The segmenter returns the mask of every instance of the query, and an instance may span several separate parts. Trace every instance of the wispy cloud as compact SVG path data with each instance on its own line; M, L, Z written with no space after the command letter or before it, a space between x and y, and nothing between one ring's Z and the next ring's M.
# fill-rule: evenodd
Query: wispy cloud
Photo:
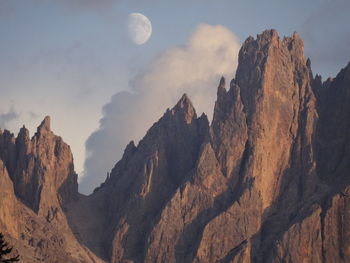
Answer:
M3 129L8 129L8 124L12 121L17 120L20 116L20 114L19 113L15 111L13 107L11 107L7 112L1 113L0 114L0 128Z
M213 26L202 24L193 32L188 41L184 46L168 49L157 57L145 72L141 73L131 81L132 92L121 92L114 95L111 100L103 109L103 117L100 121L100 128L92 134L86 142L87 158L85 164L85 174L81 181L80 190L84 193L89 193L95 187L104 180L107 171L111 169L116 162L121 156L123 149L130 140L140 140L147 130L163 113L169 107L173 106L183 93L188 93L199 113L204 112L211 117L216 96L216 90L221 74L231 78L234 74L237 64L237 58L240 46L239 39L229 30L222 26Z

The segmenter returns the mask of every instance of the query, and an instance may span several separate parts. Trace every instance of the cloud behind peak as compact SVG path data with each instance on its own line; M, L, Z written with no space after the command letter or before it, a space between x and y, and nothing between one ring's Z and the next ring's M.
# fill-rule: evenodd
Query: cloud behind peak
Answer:
M80 185L80 192L89 193L105 179L106 174L120 158L124 148L130 140L139 141L152 124L159 119L166 109L173 106L184 93L189 95L198 113L204 112L211 118L215 100L217 86L222 75L232 77L237 66L237 59L240 46L239 39L228 29L220 25L216 26L201 24L193 32L185 45L166 50L153 61L146 70L135 77L131 82L129 91L120 92L111 97L111 101L103 107L103 117L100 121L100 127L88 139L86 143L87 158L85 162L85 173Z

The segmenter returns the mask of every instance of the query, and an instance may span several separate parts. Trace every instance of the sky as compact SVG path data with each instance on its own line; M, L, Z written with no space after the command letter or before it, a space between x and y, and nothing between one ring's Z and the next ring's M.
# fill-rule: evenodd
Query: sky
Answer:
M47 114L51 116L53 132L61 136L71 146L75 160L75 168L79 175L80 191L88 193L105 179L106 175L120 158L127 143L132 140L137 143L153 123L159 119L168 107L172 107L183 93L187 93L193 101L198 114L204 112L211 118L218 83L222 74L228 79L233 78L237 64L237 56L241 43L250 35L254 36L269 28L277 29L280 35L290 35L296 30L304 40L306 56L311 58L313 72L322 75L324 80L328 77L334 77L350 60L350 0L315 0L311 1L293 0L176 0L50 0L0 0L0 129L9 129L16 134L24 123L32 135L41 121ZM128 36L127 27L128 14L136 12L141 13L148 17L152 24L152 36L144 45L135 45Z

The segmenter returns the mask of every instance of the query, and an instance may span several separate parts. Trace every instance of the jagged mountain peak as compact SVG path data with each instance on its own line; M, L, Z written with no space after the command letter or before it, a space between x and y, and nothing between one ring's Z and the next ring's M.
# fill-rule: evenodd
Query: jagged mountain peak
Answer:
M225 88L226 82L225 77L223 76L220 78L219 87L221 87Z
M224 95L222 94L226 94L226 90L225 85L226 87L226 81L224 77L222 76L219 82L219 84L217 90L217 97L220 97Z
M175 106L171 109L171 113L174 115L176 115L180 114L186 121L188 123L192 122L196 117L196 112L194 107L191 101L187 95L188 94L183 94L182 96Z
M279 39L279 35L277 31L278 30L272 29L268 29L266 30L265 30L260 34L257 35L257 40L260 41L264 40L270 42L276 39L278 40Z
M29 262L76 262L102 262L101 258L109 262L153 263L170 262L202 263L221 262L250 263L350 262L349 246L350 224L348 219L349 203L350 109L350 64L335 77L322 85L320 76L312 77L311 64L304 56L304 45L297 33L280 39L276 30L270 29L255 37L250 37L244 42L239 54L239 63L235 77L226 91L225 77L219 80L213 120L210 126L204 113L198 119L193 104L186 94L152 126L137 146L132 141L126 146L123 157L114 167L104 183L90 196L79 195L69 146L50 131L50 118L46 117L36 132L45 136L29 138L27 130L22 128L16 140L9 132L0 133L0 178L9 178L0 182L0 225L8 235L21 244ZM57 259L56 250L63 254Z
M51 120L50 116L46 116L39 126L38 125L37 132L40 134L46 133L51 131Z
M20 130L18 134L17 138L23 140L21 139L25 140L29 139L30 135L29 134L29 130L24 126L26 125L23 125Z

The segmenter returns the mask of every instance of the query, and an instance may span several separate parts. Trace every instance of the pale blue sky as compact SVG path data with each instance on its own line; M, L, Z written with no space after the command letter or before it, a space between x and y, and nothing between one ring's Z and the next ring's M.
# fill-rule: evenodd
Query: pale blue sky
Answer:
M86 139L98 126L102 108L110 99L112 95L120 91L129 89L129 82L142 71L147 71L150 62L165 50L184 44L198 24L222 25L228 28L242 41L250 35L255 35L269 28L276 28L280 35L290 35L296 30L304 40L306 55L311 57L313 71L325 77L333 76L350 61L350 1L346 0L267 0L263 1L259 0L145 0L141 1L125 0L58 0L54 1L34 0L0 0L0 117L7 113L16 112L13 120L0 121L2 125L16 132L23 121L33 131L45 114L51 115L55 132L62 136L72 147L77 160L77 170L81 172L84 159L84 144ZM130 12L141 12L152 21L153 33L147 44L139 46L132 44L126 35L126 19Z

